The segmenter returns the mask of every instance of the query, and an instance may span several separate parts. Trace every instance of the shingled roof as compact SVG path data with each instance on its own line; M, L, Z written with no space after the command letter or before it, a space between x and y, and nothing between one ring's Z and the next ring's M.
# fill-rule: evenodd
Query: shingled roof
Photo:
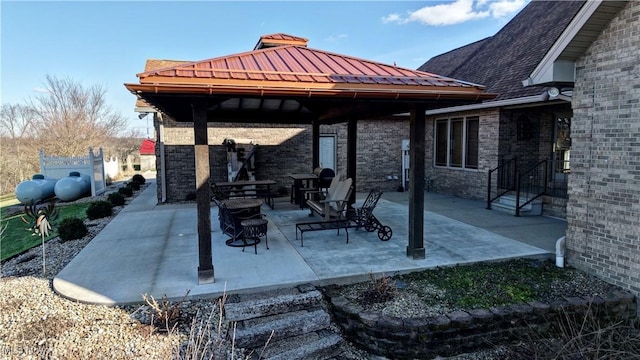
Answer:
M496 98L490 101L510 99L541 94L545 87L541 86L523 86L522 82L526 79L548 51L583 5L585 1L543 1L533 0L517 15L495 35L434 57L418 68L418 70L440 74L449 77L484 84L487 92L498 94Z

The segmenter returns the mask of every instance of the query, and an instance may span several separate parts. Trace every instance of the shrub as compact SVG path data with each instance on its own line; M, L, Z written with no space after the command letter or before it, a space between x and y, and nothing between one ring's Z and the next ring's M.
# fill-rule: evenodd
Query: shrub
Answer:
M127 183L126 187L131 188L133 190L139 190L141 186L139 182L135 181L132 181Z
M195 191L189 191L185 197L185 200L188 201L192 201L197 199L197 195Z
M125 204L125 199L124 195L118 192L114 192L109 194L108 197L109 203L110 201L113 206L121 206Z
M67 218L64 218L57 227L58 235L63 242L71 240L79 239L85 236L88 232L87 228L82 219L75 217L71 217Z
M131 197L133 194L133 189L129 187L123 187L118 189L118 193L119 193L126 197Z
M143 175L139 174L134 174L132 178L132 181L137 182L140 184L144 184L146 181L146 180Z
M90 204L86 211L87 215L90 220L107 217L112 215L112 204L108 201L98 201Z

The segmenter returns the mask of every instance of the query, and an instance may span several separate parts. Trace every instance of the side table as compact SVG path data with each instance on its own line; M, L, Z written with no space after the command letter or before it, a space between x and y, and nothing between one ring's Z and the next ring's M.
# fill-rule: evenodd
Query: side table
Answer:
M260 218L250 219L240 221L243 228L243 234L245 239L253 239L256 241L253 243L255 252L257 255L257 243L259 242L260 238L264 236L265 238L266 249L269 250L268 243L267 231L268 225L268 221ZM244 245L243 250L244 252Z

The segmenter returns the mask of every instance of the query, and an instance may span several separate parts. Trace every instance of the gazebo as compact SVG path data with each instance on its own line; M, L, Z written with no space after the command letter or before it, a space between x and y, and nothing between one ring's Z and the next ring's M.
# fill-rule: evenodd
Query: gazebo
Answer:
M409 114L410 132L410 161L412 165L410 172L408 257L415 259L425 258L423 233L425 130L425 110L468 104L495 97L483 92L483 86L424 72L399 67L307 47L307 39L285 34L263 35L252 51L192 62L177 63L172 66L136 74L140 82L124 84L126 88L149 105L178 122L193 123L194 137L199 255L198 278L200 283L214 282L214 269L212 261L209 150L207 124L216 122L276 124L291 123L312 125L312 168L319 165L319 125L347 123L347 175L356 184L356 164L357 120L370 120L400 114ZM350 201L355 202L355 190Z

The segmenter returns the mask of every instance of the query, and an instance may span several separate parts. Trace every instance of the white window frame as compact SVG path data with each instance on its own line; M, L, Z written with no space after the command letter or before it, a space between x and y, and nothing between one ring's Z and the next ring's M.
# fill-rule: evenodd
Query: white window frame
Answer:
M480 131L479 122L479 116L459 116L457 117L436 119L434 123L434 142L433 159L435 167L452 169L479 170L479 149L480 145L479 136ZM467 163L467 149L469 141L467 132L468 130L468 121L478 121L478 147L477 152L478 154L477 165L471 168ZM461 166L455 166L451 165L452 161L451 157L452 143L451 139L452 131L452 123L462 120L462 138L461 161ZM444 149L446 154L446 165L438 164L438 135L438 124L444 124L446 121L446 149Z

